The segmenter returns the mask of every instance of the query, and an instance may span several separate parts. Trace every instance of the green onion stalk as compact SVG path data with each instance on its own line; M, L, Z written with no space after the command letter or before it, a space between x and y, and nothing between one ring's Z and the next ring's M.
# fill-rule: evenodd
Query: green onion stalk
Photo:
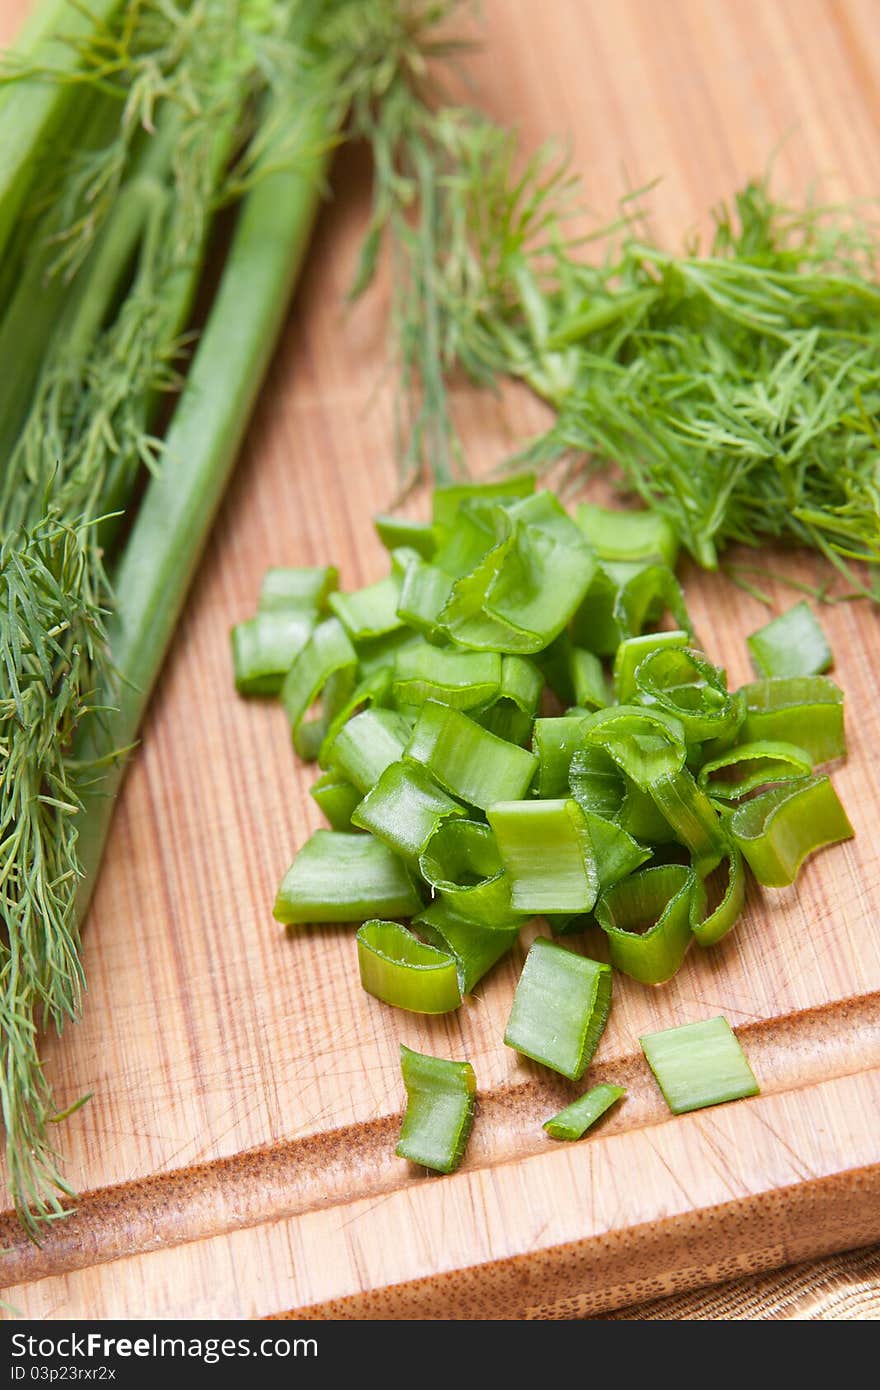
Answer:
M452 0L93 0L46 0L0 67L0 344L5 366L0 398L0 1089L10 1194L27 1232L37 1240L44 1222L64 1216L74 1195L50 1137L56 1109L41 1060L41 1034L78 1016L84 985L79 931L97 873L120 779L232 465L298 276L334 146L346 131L347 112L378 113L384 101L419 110L434 28L453 6ZM199 338L188 327L219 209L234 205L235 219L220 283Z

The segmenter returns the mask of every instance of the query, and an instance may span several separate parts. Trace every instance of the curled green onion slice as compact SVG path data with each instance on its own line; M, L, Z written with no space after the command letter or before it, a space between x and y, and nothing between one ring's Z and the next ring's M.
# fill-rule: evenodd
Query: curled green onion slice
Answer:
M737 1039L725 1018L718 1017L643 1036L640 1040L645 1056L672 1113L679 1114L758 1094L759 1087Z
M655 511L622 510L606 508L593 503L580 503L575 510L575 521L591 545L600 560L636 562L659 560L670 569L674 569L678 554L679 543L676 532L668 520Z
M615 1104L626 1094L625 1087L602 1082L542 1124L545 1130L553 1139L572 1141L578 1140Z
M626 877L651 858L651 850L644 847L620 825L591 811L584 811L584 816L597 869L600 891Z
M508 654L501 659L501 681L497 694L485 709L474 714L480 725L498 737L516 744L522 744L530 735L543 688L543 677L537 666L527 658Z
M280 691L285 677L298 653L304 648L314 627L313 619L305 614L280 611L267 611L236 625L232 630L231 637L235 685L239 693L247 695L274 695Z
M437 785L425 770L418 764L400 761L391 764L384 770L375 786L367 793L352 815L352 823L361 829L369 831L407 862L416 862L439 825L451 817L464 817L465 810Z
M294 747L303 760L315 760L332 719L348 698L354 686L357 667L357 655L341 623L334 616L319 624L294 660L282 686L281 700L291 724ZM308 718L309 709L321 698L321 713L316 717Z
M505 1043L519 1052L573 1080L581 1078L593 1056L606 1023L610 1007L612 982L609 966L579 955L539 936L529 950L516 990L504 1038Z
M301 848L284 877L274 907L275 918L285 924L364 921L377 916L394 917L410 916L420 910L422 903L406 865L383 844L371 836L318 829Z
M597 866L584 813L575 801L559 799L499 802L489 808L488 815L497 843L500 856L508 875L513 911L525 913L572 913L587 911L595 901L599 885Z
M833 680L824 675L773 678L754 682L742 687L741 692L746 702L747 712L740 736L742 743L767 740L789 741L807 752L814 763L821 763L845 754L843 693Z
M603 747L578 747L570 756L569 783L572 796L585 811L590 811L607 819L614 819L622 808L627 790L627 782L625 776L615 761ZM573 732L571 742L579 740L584 720L578 720L578 726ZM552 721L536 721L536 738L539 723Z
M613 669L614 693L617 701L622 704L630 703L638 692L636 670L645 657L657 650L670 647L681 648L689 646L689 633L680 629L650 633L624 639L619 645L615 654Z
M449 953L455 959L462 996L470 993L482 977L504 956L508 954L518 939L520 924L518 918L513 924L489 926L468 920L454 911L444 899L438 899L415 918L412 924L430 943Z
M701 742L723 736L735 726L741 715L741 706L728 692L725 672L708 661L696 649L668 646L656 648L642 659L635 672L635 681L641 696L652 709L661 709L678 720L683 728L688 743Z
M338 571L334 566L293 568L275 567L267 570L261 587L258 606L260 612L284 611L290 613L297 612L312 618L326 611L328 595L338 587Z
M326 769L332 761L334 748L337 737L344 727L360 712L372 706L381 706L386 703L390 693L393 671L390 666L384 666L372 671L359 681L330 720L319 751L319 764Z
M525 795L538 762L533 754L494 736L462 712L429 700L421 710L405 752L407 758L423 764L436 782L451 794L470 805L485 809L497 801L520 798Z
M743 857L736 845L731 845L719 866L706 876L698 876L690 906L690 924L692 933L700 946L707 947L717 944L734 926L742 910L745 896L745 871ZM716 879L726 871L726 881L723 892L717 902L710 907L709 895Z
M445 1174L453 1172L461 1162L472 1127L475 1104L476 1080L471 1063L454 1061L418 1053L401 1044L400 1051L401 1068L407 1100L396 1152L398 1156Z
M601 660L593 653L580 647L572 647L569 656L569 665L574 702L579 707L587 709L597 709L609 705L609 692Z
M832 653L824 633L808 604L803 600L746 638L756 672L763 677L780 677L819 674L829 669L832 663Z
M450 953L424 943L397 922L374 919L363 924L356 936L361 983L366 991L382 1002L413 1012L428 1014L446 1013L459 1007L461 998L456 962Z
M585 746L603 749L635 784L643 790L659 777L676 772L684 766L686 755L685 735L681 722L662 711L631 705L614 707L597 711L585 721L582 737Z
M690 905L696 881L696 874L686 866L671 864L641 870L604 891L596 903L595 914L598 924L607 935L611 965L642 983L659 984L671 978L680 967L691 942Z
M400 627L401 621L397 614L400 579L393 573L376 583L350 593L336 592L329 594L328 604L354 642L382 636Z
M620 587L614 600L613 615L621 640L641 635L649 624L658 622L666 611L672 615L676 628L690 632L690 621L681 588L672 570L663 565L652 565L640 569Z
M737 746L703 764L698 775L698 785L714 799L729 802L739 801L762 786L808 775L812 769L809 753L788 742L763 740Z
M435 488L432 497L432 512L434 524L450 527L459 522L463 505L472 502L512 502L534 493L536 480L534 474L524 472L496 482L486 483L457 483Z
M430 699L457 709L471 709L485 704L497 696L501 682L501 659L497 653L441 649L424 642L403 649L396 660L392 691L394 701L401 706L418 706Z
M650 795L681 843L688 847L696 864L717 865L727 846L727 835L710 798L699 787L687 769L683 768L675 772L658 777L649 784Z
M793 883L801 865L808 856L826 846L853 837L853 829L828 777L821 775L782 784L739 806L730 820L730 831L758 881L765 886L782 887Z
M351 815L361 800L362 792L335 771L329 771L322 774L310 788L310 794L319 806L335 831L351 831Z
M446 820L436 828L419 859L420 874L456 914L489 927L509 928L513 914L509 883L492 830L482 823L464 820Z
M414 562L407 566L402 579L397 610L398 617L409 627L424 634L432 640L442 640L442 633L439 624L439 616L450 596L452 581L446 573L434 564Z
M364 793L368 792L377 782L387 767L400 760L411 733L411 725L405 716L395 711L372 707L351 718L338 733L325 754L335 771Z

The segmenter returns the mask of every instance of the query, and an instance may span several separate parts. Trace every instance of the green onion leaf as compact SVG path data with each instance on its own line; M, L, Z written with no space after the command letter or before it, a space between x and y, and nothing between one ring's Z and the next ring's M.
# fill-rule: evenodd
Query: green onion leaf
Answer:
M410 916L420 910L422 902L405 865L383 844L371 836L318 829L300 849L283 879L274 907L275 919L285 924L336 922L361 922L374 917Z
M758 1094L759 1087L737 1039L725 1018L718 1017L643 1036L639 1039L645 1056L672 1113L679 1114Z
M782 677L819 674L829 669L832 664L832 653L824 633L808 604L803 600L746 638L757 674L762 677Z
M467 1062L456 1062L419 1053L401 1045L400 1060L407 1101L396 1152L398 1156L445 1174L453 1172L460 1164L472 1127L475 1104L476 1080L472 1066Z
M607 889L600 895L595 908L596 921L608 937L611 965L645 984L659 984L671 978L679 969L691 943L690 906L696 882L696 874L684 865L671 864L648 868L633 874Z
M611 1000L611 971L609 966L584 957L540 936L529 950L515 994L504 1038L506 1045L573 1080L578 1080L589 1065L607 1021Z
M399 923L374 919L364 923L356 935L358 958L361 982L366 991L384 1003L413 1012L428 1014L446 1013L459 1007L461 1000L456 962L450 953L422 942Z
M815 776L782 784L739 806L730 822L731 833L758 881L765 886L780 887L793 883L804 860L818 849L851 838L854 832L834 789L827 776Z
M625 1088L617 1085L601 1083L570 1104L557 1114L543 1123L543 1127L553 1139L572 1141L580 1139L593 1124L626 1094Z
M498 802L488 809L488 816L510 884L511 903L514 911L528 914L584 912L594 905L599 887L598 872L585 814L573 799Z

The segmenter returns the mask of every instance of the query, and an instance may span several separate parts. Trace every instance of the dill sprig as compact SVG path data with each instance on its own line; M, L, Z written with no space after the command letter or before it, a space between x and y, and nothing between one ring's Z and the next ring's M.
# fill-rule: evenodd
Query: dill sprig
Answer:
M506 376L523 380L555 410L553 426L507 466L549 467L565 455L581 476L605 468L673 522L696 561L713 569L724 546L776 540L814 548L863 593L880 597L879 583L860 580L852 562L880 562L880 312L875 231L846 208L785 205L772 197L766 180L751 182L715 212L715 233L705 255L694 245L677 256L643 239L637 201L625 199L615 221L578 240L569 231L578 193L566 164L546 149L524 162L515 136L472 111L414 99L410 88L380 110L359 112L362 130L372 142L377 173L373 229L356 288L369 279L383 234L393 242L395 330L401 366L399 455L406 480L422 471L444 478L462 460L449 405L448 382L458 369L484 387Z

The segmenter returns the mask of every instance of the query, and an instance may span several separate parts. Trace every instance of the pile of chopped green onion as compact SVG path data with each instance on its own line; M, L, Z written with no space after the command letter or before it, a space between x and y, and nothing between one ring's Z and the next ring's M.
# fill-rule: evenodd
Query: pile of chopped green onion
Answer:
M826 674L832 654L810 606L801 603L748 639L759 679L734 691L697 642L674 570L679 545L668 520L650 512L609 511L584 502L571 518L555 496L522 474L502 483L453 485L435 490L430 524L379 517L376 528L392 559L389 576L354 593L340 593L335 568L269 571L257 614L232 632L236 685L242 693L281 696L298 754L323 769L311 791L330 823L302 845L280 887L274 913L283 924L354 922L363 988L384 1003L426 1015L452 1011L517 941L524 923L540 914L556 938L597 925L605 935L609 965L540 935L527 953L504 1038L513 1049L576 1082L586 1071L608 1018L614 970L653 986L673 977L691 946L712 947L731 931L743 908L747 870L765 887L791 885L807 855L854 833L828 777L816 767L845 753L842 691ZM473 1115L474 1078L470 1065L403 1051L408 1105L399 1153L446 1172L460 1161ZM643 1041L658 1078L671 1054L676 1112L754 1092L754 1079L725 1020L713 1020L704 1047ZM552 1135L576 1138L621 1096L619 1087L596 1088L546 1124ZM681 1045L698 1070L691 1104ZM719 1049L716 1085L707 1064Z

